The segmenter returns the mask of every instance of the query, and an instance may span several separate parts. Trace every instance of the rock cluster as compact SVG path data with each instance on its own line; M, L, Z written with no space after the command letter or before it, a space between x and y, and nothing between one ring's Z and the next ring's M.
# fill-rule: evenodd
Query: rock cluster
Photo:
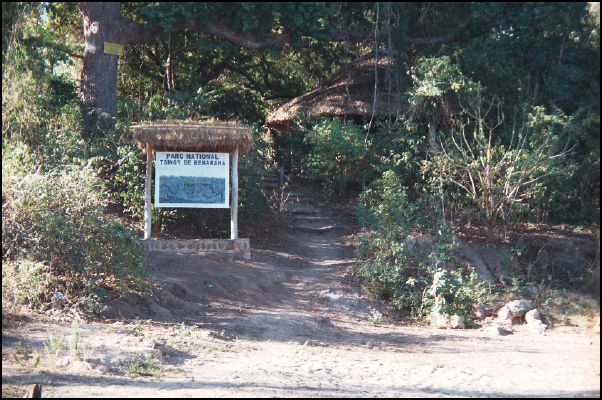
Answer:
M530 331L534 334L544 334L548 327L542 320L540 312L534 307L533 302L529 300L520 299L508 302L498 309L496 316L490 316L482 318L482 330L492 336L504 336L514 333L512 326L526 323ZM432 327L443 329L447 328L456 329L465 329L465 323L462 317L458 315L449 316L443 313L439 309L434 309L429 316L429 322ZM477 315L483 316L492 313L488 310L479 310Z
M437 310L433 310L429 316L429 321L431 326L436 328L443 329L447 328L456 329L465 329L465 323L462 317L458 315L453 315L449 317L443 313Z
M485 326L484 330L488 333L494 336L504 335L512 333L512 325L514 325L526 323L533 334L544 334L548 327L547 325L543 323L541 315L530 300L519 299L508 302L497 311L497 318L486 318L483 325Z

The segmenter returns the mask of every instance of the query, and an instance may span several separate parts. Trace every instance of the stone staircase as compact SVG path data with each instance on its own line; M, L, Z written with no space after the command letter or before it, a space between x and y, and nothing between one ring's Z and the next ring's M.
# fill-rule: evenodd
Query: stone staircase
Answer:
M325 233L337 228L332 221L331 217L326 213L322 206L325 203L321 191L317 189L297 178L291 178L277 171L271 174L262 176L261 179L263 191L271 206L283 216L285 222L294 230L302 232L317 233Z

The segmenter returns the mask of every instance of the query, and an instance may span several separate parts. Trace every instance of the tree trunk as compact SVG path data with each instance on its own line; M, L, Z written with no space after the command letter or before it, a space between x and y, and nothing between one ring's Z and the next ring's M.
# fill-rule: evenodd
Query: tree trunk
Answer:
M117 107L116 89L117 79L118 56L104 53L104 42L119 43L119 22L120 2L82 2L79 7L83 17L85 46L83 58L83 67L81 75L81 101L83 117L83 130L85 139L91 139L95 136L101 135L107 130L113 128Z

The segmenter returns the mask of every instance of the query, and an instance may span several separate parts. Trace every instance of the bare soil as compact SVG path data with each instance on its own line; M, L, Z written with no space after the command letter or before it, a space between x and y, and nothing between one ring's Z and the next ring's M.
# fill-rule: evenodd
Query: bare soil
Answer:
M157 284L153 297L128 296L111 300L111 310L101 319L80 322L78 348L82 362L68 356L74 332L70 321L41 315L20 315L4 320L2 334L2 397L22 396L30 383L42 383L44 397L447 397L531 396L536 397L600 397L600 338L590 317L572 318L570 326L557 326L542 335L535 335L523 326L515 326L513 335L493 336L480 329L444 330L405 324L402 316L363 294L350 274L354 252L349 239L352 229L342 216L337 230L321 234L296 232L278 226L278 221L266 221L266 226L274 225L272 240L252 243L252 260L227 261L188 255L152 254L146 263ZM57 355L47 349L49 336L65 339ZM146 355L152 361L148 369L133 367ZM373 324L376 311L384 316L382 324ZM139 371L149 376L132 376Z

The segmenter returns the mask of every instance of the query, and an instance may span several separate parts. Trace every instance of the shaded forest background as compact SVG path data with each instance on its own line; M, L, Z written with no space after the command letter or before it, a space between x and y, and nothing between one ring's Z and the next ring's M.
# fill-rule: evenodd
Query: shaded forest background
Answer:
M141 265L141 250L137 240L143 204L144 154L131 142L130 124L157 119L235 119L255 127L256 150L242 160L241 227L251 227L270 210L260 191L259 175L282 165L290 172L320 182L332 200L359 198L358 214L365 233L358 246L358 272L373 292L419 314L441 303L436 296L446 296L449 313L468 312L483 293L468 271L452 267L456 232L466 226L482 227L489 242L508 242L523 223L569 224L599 231L600 133L600 82L599 3L121 3L119 22L137 23L139 39L128 41L122 56L116 58L115 110L99 105L82 82L86 74L85 23L86 3L4 3L2 7L2 86L3 299L6 285L9 303L44 307L66 293L90 312L98 312L108 290L146 291L148 278ZM395 63L376 92L398 88L403 103L395 114L376 111L363 120L299 115L288 132L273 132L264 127L266 116L282 103L318 87L343 66L374 53L391 57ZM227 213L165 210L153 212L154 225L162 231L183 222L210 236L227 235ZM574 271L520 271L524 280L560 280L572 287L585 284L599 289L599 233L597 261ZM437 249L420 261L401 245L406 236L419 232L434 236ZM512 242L516 258L528 252L521 242ZM435 294L426 300L424 293L430 286ZM441 270L451 276L442 280Z

